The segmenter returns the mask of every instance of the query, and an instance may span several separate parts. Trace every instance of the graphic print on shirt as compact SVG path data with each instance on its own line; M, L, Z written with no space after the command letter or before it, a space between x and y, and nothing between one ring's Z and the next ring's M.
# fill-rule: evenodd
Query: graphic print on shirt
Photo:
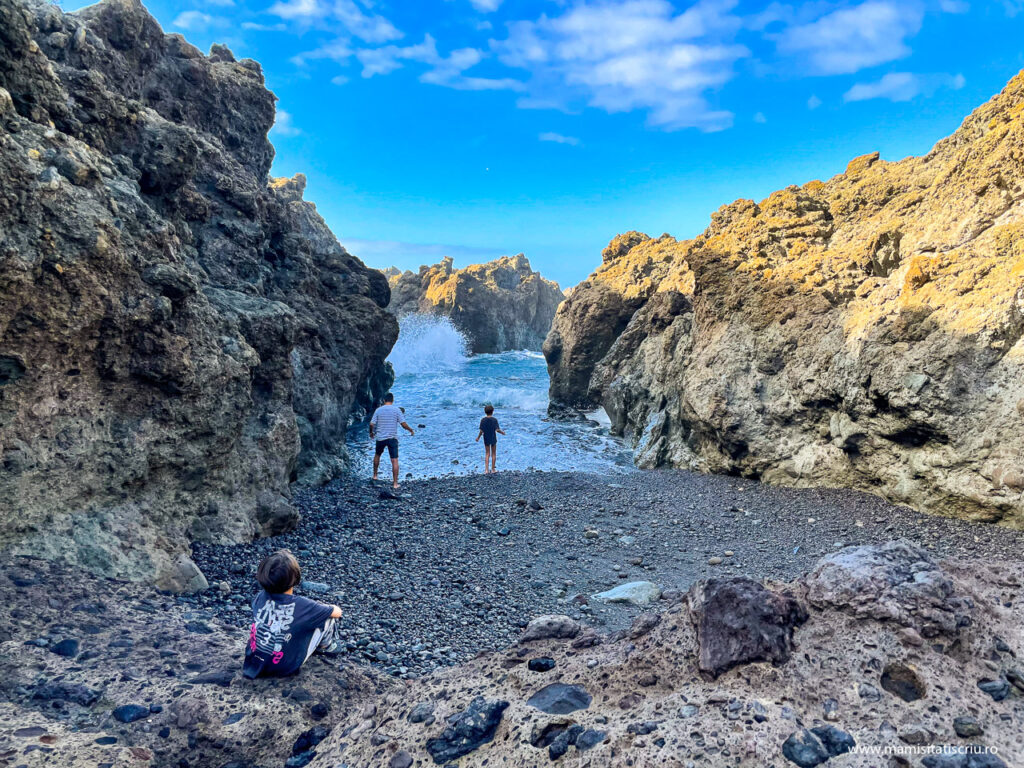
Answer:
M260 651L270 655L273 664L279 664L284 655L283 650L284 646L291 638L290 630L294 619L295 603L291 602L280 604L268 599L257 612L250 633L250 651Z

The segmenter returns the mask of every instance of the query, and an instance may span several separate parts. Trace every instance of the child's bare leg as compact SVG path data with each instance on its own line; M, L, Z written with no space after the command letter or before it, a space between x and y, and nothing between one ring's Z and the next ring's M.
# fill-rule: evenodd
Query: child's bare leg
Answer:
M492 473L496 473L496 445L491 445L491 467Z

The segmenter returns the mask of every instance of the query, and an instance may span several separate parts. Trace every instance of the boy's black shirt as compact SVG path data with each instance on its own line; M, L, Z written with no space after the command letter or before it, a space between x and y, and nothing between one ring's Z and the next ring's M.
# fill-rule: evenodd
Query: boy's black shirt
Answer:
M253 619L243 667L243 675L251 679L260 676L283 676L292 674L297 671L308 656L314 632L322 630L333 611L333 607L304 597L286 594L270 594L262 589L252 600Z
M498 420L492 416L486 416L481 420L479 428L483 434L484 443L490 445L496 443L496 434L499 427Z

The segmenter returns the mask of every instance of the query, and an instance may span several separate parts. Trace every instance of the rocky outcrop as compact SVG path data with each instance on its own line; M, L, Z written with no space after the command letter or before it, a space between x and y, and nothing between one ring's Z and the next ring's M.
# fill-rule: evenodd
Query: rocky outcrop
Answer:
M550 328L557 309L564 297L558 285L533 271L527 258L521 254L513 257L503 257L487 263L455 269L451 258L445 258L437 265L421 267L418 273L390 268L387 272L392 292L390 310L400 317L411 314L428 314L448 317L467 338L473 353L494 353L519 349L539 350Z
M602 265L561 305L544 348L550 370L552 411L605 407L615 431L629 437L641 466L668 465L741 475L787 485L859 488L931 512L1024 527L1024 77L1023 73L925 156L885 163L877 153L854 159L842 175L780 190L759 203L743 199L719 209L705 233L689 241L631 233L616 238L604 252Z
M296 518L288 502L290 482L328 478L341 468L346 424L371 405L391 379L384 360L397 335L397 322L383 310L390 298L386 279L343 250L310 203L302 201L304 178L267 180L274 151L266 137L274 119L274 102L257 63L215 45L207 57L178 35L165 35L137 0L108 0L69 15L47 2L0 0L0 459L0 547L60 559L127 578L154 578L169 589L201 586L185 554L190 540L237 540L287 529Z
M919 570L938 573L958 599L972 598L971 622L927 643L911 642L897 622L826 604L795 616L808 585L807 576L769 588L741 578L697 585L685 596L661 602L660 622L645 614L627 631L595 634L587 645L566 637L539 638L407 681L316 653L293 679L245 680L238 667L244 628L221 621L233 612L156 593L147 587L102 580L22 557L0 569L0 734L11 764L84 768L106 763L217 768L226 764L330 768L352 766L502 765L512 768L580 764L683 768L688 764L759 766L878 765L877 754L910 745L956 757L978 756L987 762L954 762L941 765L1015 767L1024 757L1024 727L1019 716L1024 696L1024 601L1007 598L1021 591L1019 561L939 563L922 550L901 545L844 550L853 575L871 594L875 563L886 562L897 572ZM908 592L889 596L901 616L915 613L919 600ZM725 667L716 680L701 675L709 649ZM794 651L779 657L777 641L792 631ZM47 586L67 582L58 599ZM752 641L770 653L750 653ZM985 690L1000 681L998 698Z

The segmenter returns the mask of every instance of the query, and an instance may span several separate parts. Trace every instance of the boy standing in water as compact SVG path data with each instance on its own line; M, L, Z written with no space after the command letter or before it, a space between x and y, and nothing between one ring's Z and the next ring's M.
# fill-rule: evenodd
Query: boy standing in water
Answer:
M494 410L493 405L485 405L485 416L481 421L479 427L479 433L476 439L477 443L483 436L485 449L485 474L496 473L496 433L506 434L499 426L498 420L493 416Z

